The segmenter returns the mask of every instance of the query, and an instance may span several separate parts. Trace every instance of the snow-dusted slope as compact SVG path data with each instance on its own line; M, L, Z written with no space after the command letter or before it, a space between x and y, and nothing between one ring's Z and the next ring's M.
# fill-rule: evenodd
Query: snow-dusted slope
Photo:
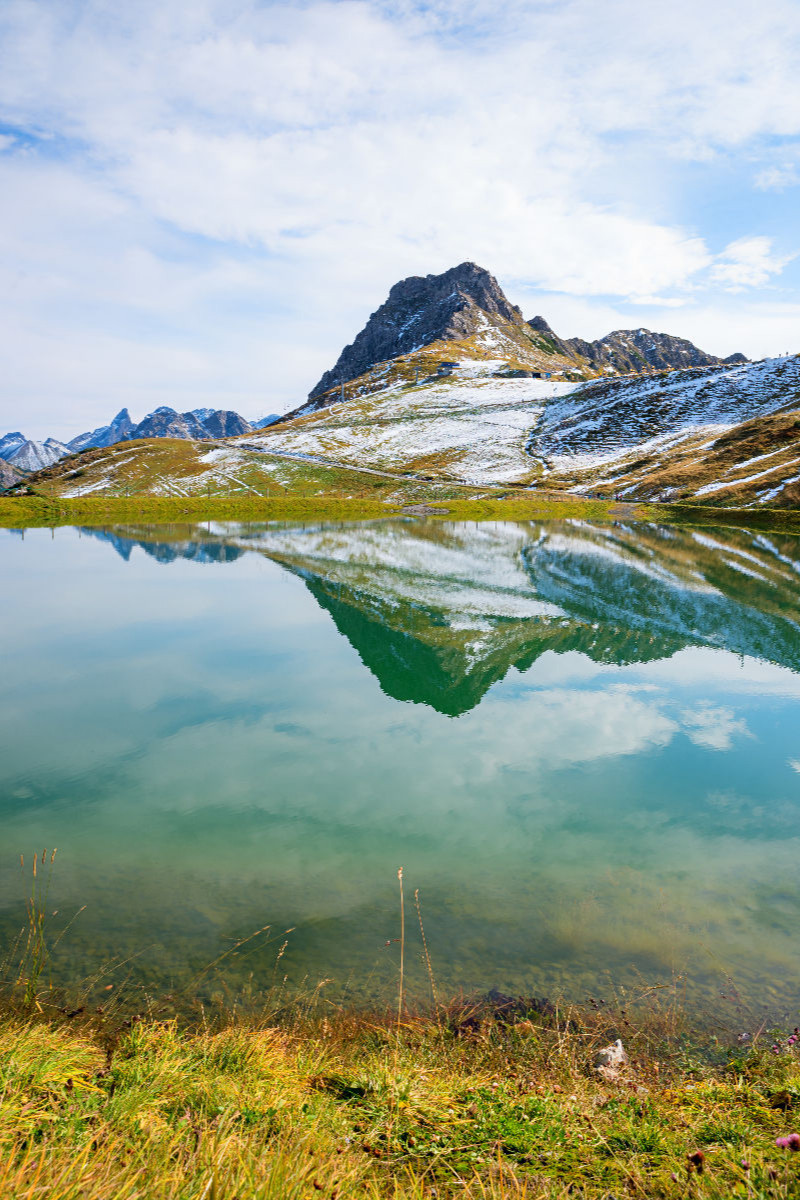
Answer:
M552 398L573 391L575 384L534 379L494 378L494 373L505 364L500 360L487 359L482 361L462 360L450 378L413 387L394 384L379 392L324 409L286 425L277 426L238 444L269 452L312 456L337 463L480 484L532 483L540 474L538 465L525 450L526 435Z
M37 471L50 466L70 453L69 448L64 444L52 438L48 438L45 442L30 440L26 441L6 459L14 467L27 471Z
M800 357L794 356L730 367L673 372L659 378L626 379L586 385L562 400L549 403L527 444L532 455L542 461L549 477L580 491L614 491L629 498L690 498L716 494L719 500L752 503L775 498L799 471L800 433L791 414L800 408Z
M569 459L571 467L578 466L586 454L592 462L665 436L673 437L699 428L729 426L786 407L800 407L800 357L772 359L733 367L669 372L665 376L621 379L590 384L573 391L568 399L548 404L544 418L531 441L531 451L554 460Z

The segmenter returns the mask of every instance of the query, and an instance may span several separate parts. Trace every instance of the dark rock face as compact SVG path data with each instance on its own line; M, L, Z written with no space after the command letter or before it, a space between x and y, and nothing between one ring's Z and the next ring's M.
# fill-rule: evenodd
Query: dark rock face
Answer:
M92 447L102 447L109 446L130 437L133 424L127 408L123 408L113 419L110 424L79 435L68 443L69 448L73 453Z
M745 364L749 361L743 353L734 353L724 358L722 362L727 365L736 365Z
M354 342L343 350L335 366L325 374L308 395L311 400L338 384L358 377L375 364L401 355L440 339L456 339L470 336L483 327L481 313L486 313L518 326L524 323L519 309L508 301L496 280L489 272L473 263L466 262L441 274L406 278L393 286L385 303L373 314Z
M615 331L596 341L590 343L577 338L567 340L566 344L573 353L587 359L594 369L602 371L609 368L616 374L638 373L654 370L721 365L723 360L699 349L688 340L661 333L656 333L643 328L635 330L621 330ZM734 356L736 361L748 361L742 356Z
M216 410L201 421L207 436L218 438L235 436L251 432L252 428L251 424L234 411L230 410Z
M129 435L133 438L149 438L168 437L201 440L209 436L204 427L193 413L180 414L166 406L160 406L135 427Z

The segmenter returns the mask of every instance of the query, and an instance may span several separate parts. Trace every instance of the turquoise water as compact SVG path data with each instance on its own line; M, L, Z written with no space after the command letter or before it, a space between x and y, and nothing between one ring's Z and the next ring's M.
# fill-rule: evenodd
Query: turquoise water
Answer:
M404 867L411 993L425 994L413 892L418 888L434 967L441 991L489 989L576 999L674 982L698 1006L735 994L754 1009L795 1012L799 993L800 539L731 529L691 531L644 525L593 526L582 522L444 524L411 519L346 525L218 525L3 531L2 716L0 739L0 934L9 944L20 925L25 887L18 854L58 846L50 894L53 932L86 905L54 952L55 978L73 984L105 969L102 979L162 991L326 982L331 996L388 997L397 977L398 867ZM268 924L271 929L192 982L237 940Z

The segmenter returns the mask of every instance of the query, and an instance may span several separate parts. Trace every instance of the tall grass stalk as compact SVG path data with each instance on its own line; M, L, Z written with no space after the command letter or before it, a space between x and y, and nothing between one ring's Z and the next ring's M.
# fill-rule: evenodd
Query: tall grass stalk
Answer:
M17 986L24 986L23 1003L30 1008L38 1006L38 995L40 980L45 970L49 956L46 938L46 909L54 862L57 850L53 848L48 860L46 847L41 853L41 857L35 852L33 858L30 894L26 901L27 924L25 945L21 956L17 981ZM24 855L20 854L20 866L24 873Z
M401 866L397 872L399 884L400 898L400 965L399 976L397 1029L399 1034L402 1017L403 1005L404 971L405 929L404 902L403 875L403 869Z
M435 979L421 912L421 908L419 896L419 889L416 889L414 894L415 902L423 947L423 952L434 1004L437 1023L439 1025L440 1013L440 1009Z

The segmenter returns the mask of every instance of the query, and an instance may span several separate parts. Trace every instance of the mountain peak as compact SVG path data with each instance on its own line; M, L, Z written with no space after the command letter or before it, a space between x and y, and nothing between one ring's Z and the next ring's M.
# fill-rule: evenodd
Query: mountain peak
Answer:
M394 284L385 303L374 313L352 344L345 348L332 370L326 372L309 394L309 399L314 399L339 384L355 379L376 363L392 359L439 340L455 340L468 337L485 328L487 316L519 327L523 325L520 309L509 302L493 275L473 262L464 262L438 275L411 276Z

